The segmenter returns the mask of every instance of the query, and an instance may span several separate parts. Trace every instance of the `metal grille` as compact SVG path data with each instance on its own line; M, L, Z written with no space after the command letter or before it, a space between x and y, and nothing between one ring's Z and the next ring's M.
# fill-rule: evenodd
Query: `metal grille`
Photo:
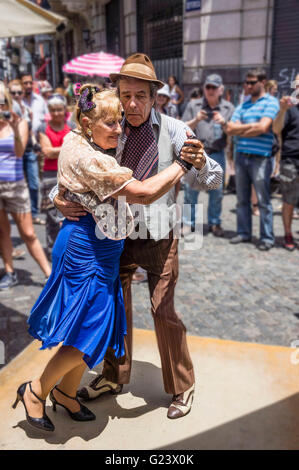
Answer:
M122 38L121 29L121 21L120 17L121 13L120 4L119 0L111 0L106 6L106 30L107 50L109 53L113 53L117 55L122 55L122 51L121 42Z
M153 61L183 57L183 0L137 0L137 22L138 50L148 54Z
M278 81L280 92L288 92L292 91L290 87L291 83L299 72L299 15L298 0L288 0L288 3L284 0L276 0L274 8L274 23L273 30L272 53L271 77Z
M173 58L162 60L154 60L153 63L156 73L158 79L166 82L169 76L171 75L175 76L179 84L183 83L182 82L183 59L179 57Z

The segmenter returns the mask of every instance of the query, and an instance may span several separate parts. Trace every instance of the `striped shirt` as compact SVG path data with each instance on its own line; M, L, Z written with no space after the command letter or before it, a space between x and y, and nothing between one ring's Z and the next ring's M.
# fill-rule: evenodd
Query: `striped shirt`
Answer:
M237 107L232 117L232 122L236 122L238 121L243 124L259 122L262 118L267 117L274 120L279 110L279 103L277 99L268 94L266 94L253 103L251 99ZM255 154L268 157L272 156L272 148L274 141L274 136L272 130L268 132L254 137L238 137L237 150L239 152Z
M19 181L24 179L23 166L23 159L16 157L14 147L14 133L12 133L8 136L0 139L0 181L7 181L14 182Z

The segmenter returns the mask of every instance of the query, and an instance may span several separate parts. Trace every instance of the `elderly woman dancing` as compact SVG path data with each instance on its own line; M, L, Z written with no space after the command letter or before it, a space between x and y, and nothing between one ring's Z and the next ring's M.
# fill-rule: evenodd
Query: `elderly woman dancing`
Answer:
M124 355L124 336L126 332L126 321L123 298L119 275L119 261L124 245L124 240L134 225L128 205L117 215L118 206L116 201L119 196L124 196L129 203L149 204L158 199L177 183L187 170L184 160L180 157L169 167L158 174L142 182L135 180L130 169L119 166L110 149L116 149L121 129L121 106L114 90L99 90L95 85L84 85L80 90L80 97L77 108L78 129L67 134L58 159L58 182L68 189L68 196L76 199L85 206L87 213L77 221L65 220L55 243L52 254L53 263L51 276L33 308L28 322L31 335L42 342L42 349L62 344L39 377L18 387L14 409L20 400L24 406L28 423L33 426L48 431L54 431L55 427L45 412L45 401L49 393L54 412L58 404L67 410L71 418L77 421L95 420L95 415L76 398L76 392L86 366L92 368L102 361L108 347L114 348L116 358ZM117 219L122 218L122 224L111 218L109 207L113 209ZM109 216L100 219L107 212Z

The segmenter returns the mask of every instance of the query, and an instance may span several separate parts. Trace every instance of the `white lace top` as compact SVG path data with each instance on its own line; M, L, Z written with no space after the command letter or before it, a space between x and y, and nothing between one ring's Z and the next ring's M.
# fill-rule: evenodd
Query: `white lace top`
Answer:
M86 139L79 131L75 130L66 135L58 159L58 184L62 185L68 189L65 197L70 200L81 203L87 210L92 213L97 224L102 233L109 238L114 239L121 239L127 237L132 231L134 227L134 221L128 204L123 201L119 202L111 197L115 193L122 189L130 182L135 181L132 177L132 170L125 167L121 167L113 156L108 155L92 147Z

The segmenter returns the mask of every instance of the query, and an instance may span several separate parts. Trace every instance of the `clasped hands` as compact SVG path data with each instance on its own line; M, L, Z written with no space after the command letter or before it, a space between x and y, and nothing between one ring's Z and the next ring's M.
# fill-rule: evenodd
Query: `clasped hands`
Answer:
M184 143L184 145L181 150L180 157L184 160L193 165L197 170L201 170L205 166L206 162L206 158L204 154L204 147L201 141L195 138L191 138L193 133L186 131L187 139Z

